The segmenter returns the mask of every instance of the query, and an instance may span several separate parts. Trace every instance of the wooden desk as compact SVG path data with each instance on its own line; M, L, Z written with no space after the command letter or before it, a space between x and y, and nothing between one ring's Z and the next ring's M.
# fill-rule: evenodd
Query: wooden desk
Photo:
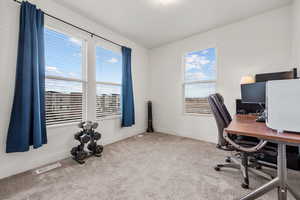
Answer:
M280 133L280 134L273 130L267 127L265 123L257 122L255 121L256 117L252 115L237 115L235 116L234 116L232 121L229 126L225 129L226 132L232 134L248 136L256 137L260 139L269 140L267 141L281 142L295 144L300 144L300 133L294 133L288 132Z
M286 152L286 144L300 144L300 133L292 133L288 132L280 133L271 129L267 127L265 123L257 122L255 120L255 116L241 115L236 115L230 124L225 130L228 134L232 134L255 137L260 139L274 142L278 144L277 170L277 174L278 176L266 184L257 189L245 196L239 200L253 200L258 198L268 192L274 189L278 188L278 200L287 200L287 190L294 196L296 200L300 200L300 195L297 194L294 189L291 188L287 182Z

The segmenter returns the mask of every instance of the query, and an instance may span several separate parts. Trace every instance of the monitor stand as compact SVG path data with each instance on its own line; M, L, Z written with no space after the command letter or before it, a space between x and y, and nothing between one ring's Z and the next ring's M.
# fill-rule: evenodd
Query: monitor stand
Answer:
M265 116L259 116L256 118L256 122L266 122Z
M264 122L262 123L266 122L266 113L264 109L263 112L259 113L259 114L256 119L256 122Z

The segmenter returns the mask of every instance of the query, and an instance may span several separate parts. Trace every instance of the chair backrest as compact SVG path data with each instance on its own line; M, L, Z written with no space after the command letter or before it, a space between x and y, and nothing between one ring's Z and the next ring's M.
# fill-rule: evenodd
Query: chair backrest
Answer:
M218 129L218 147L220 147L227 146L228 144L224 138L223 136L223 132L224 128L228 127L228 126L232 120L232 119L224 103L224 99L223 98L220 94L216 93L217 94L213 94L208 97L208 101L210 105L212 112L216 121L216 122Z

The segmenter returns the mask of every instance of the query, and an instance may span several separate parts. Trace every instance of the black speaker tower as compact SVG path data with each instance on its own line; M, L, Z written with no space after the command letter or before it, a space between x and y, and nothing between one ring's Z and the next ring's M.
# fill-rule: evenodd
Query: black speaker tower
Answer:
M150 101L148 101L147 105L148 103L148 125L147 132L154 132L153 126L152 115L152 102Z

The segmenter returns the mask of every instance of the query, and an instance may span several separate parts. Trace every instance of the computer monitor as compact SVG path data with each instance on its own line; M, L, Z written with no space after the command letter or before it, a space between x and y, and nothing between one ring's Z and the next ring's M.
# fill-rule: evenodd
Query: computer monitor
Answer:
M246 84L242 84L241 87L241 92L242 102L245 103L261 104L265 104L266 86L266 82L255 82L257 83Z

